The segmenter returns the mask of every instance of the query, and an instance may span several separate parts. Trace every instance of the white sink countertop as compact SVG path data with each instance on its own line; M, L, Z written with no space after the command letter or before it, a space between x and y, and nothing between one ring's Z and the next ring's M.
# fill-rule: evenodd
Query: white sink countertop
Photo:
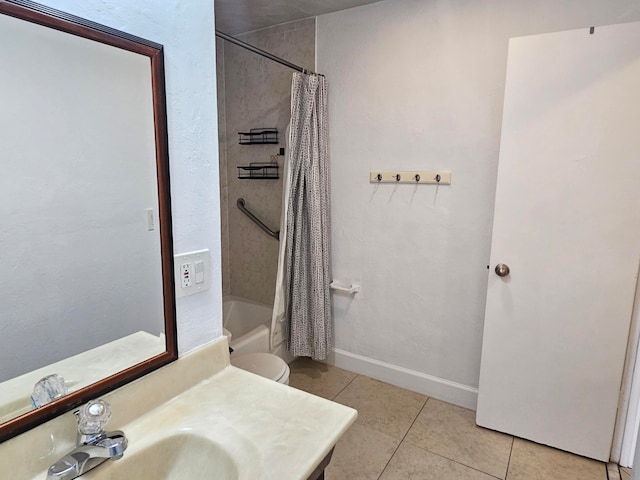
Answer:
M69 392L73 392L106 377L137 364L162 353L166 350L165 334L155 336L147 332L141 331L135 333L54 363L22 375L0 383L0 423L32 410L31 400L30 396L36 383L45 376L52 374L58 374L65 379Z
M295 479L306 480L356 418L355 410L257 376L229 365L221 372L197 385L146 415L122 427L129 441L129 447L121 461L145 448L153 441L182 433L191 433L200 437L208 438L224 447L230 455L241 466L239 478L248 480L261 479ZM104 464L82 477L88 480L100 478L100 469L108 466ZM144 471L128 473L136 478L144 478Z
M239 479L253 480L264 479L306 480L355 420L357 412L350 408L252 374L229 365L227 341L223 337L165 367L102 397L111 404L113 416L106 430L123 430L130 444L121 461L108 461L81 477L90 480L111 478L107 469L120 470L127 460L142 451L153 451L153 444L169 437L190 434L221 446L239 467ZM9 478L25 478L44 479L46 468L74 447L75 420L70 412L20 436L0 444L0 463ZM28 469L16 459L34 458ZM144 471L128 473L144 479ZM28 456L20 449L30 449Z

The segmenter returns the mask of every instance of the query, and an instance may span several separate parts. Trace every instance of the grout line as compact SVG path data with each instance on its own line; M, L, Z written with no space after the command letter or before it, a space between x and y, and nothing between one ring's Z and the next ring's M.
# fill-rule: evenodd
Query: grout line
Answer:
M333 397L330 399L333 401L348 387L355 381L355 379L359 377L361 375L357 374ZM352 372L350 373L354 373L356 372Z
M511 458L515 441L515 437L513 436L512 436L512 441L510 450L509 457L507 464L507 467L505 473L505 480L507 479L510 465Z
M418 413L413 420L411 424L401 439L387 462L381 472L377 479L378 480L381 478L389 464L393 458L404 441L409 432L415 423L417 419L424 409L431 397L427 397L425 401Z
M619 465L613 462L606 462L605 465L605 469L607 476L607 480L622 480L622 471Z
M483 474L484 475L494 478L498 480L505 480L504 478L498 477L494 475L478 469L474 467L461 462L457 461L445 456L427 449L420 447L416 445L411 445L414 447L422 450L451 462L452 462Z
M413 445L412 446L428 452L441 458L458 464L475 471L496 479L497 480L506 480L510 463L515 437L512 436L512 441L504 479L480 470L469 465L457 461L427 449ZM428 395L420 410L405 433L400 440L389 459L385 465L377 479L380 480L386 469L398 450L402 445L411 429L431 398ZM334 400L359 377L362 376L367 378L371 378L364 375L357 374L330 400Z
M497 480L506 480L508 472L508 468L514 443L515 437L512 436L512 442L507 467L504 478L497 477L484 471L478 469L474 467L447 457L438 453L432 451L428 449L420 447L416 445L410 444L414 447L425 451L451 462L455 463L493 478ZM381 474L378 478L379 480L389 464L391 460L397 451L404 441L409 431L413 426L413 425L426 406L431 397L428 397L423 406L418 414L394 451L390 459L385 466Z

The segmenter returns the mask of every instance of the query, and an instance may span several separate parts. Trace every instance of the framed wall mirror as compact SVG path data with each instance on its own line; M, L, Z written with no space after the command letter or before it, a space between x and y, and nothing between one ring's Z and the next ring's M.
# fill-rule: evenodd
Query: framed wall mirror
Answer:
M176 327L163 50L161 45L25 0L0 0L0 217L3 223L0 232L0 299L0 442L5 440L177 359ZM62 377L64 394L54 391L47 402L32 397L35 385L50 374Z

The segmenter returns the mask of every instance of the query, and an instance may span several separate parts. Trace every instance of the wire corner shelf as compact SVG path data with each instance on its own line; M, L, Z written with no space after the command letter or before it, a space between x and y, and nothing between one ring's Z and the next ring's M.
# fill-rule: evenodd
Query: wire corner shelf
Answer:
M247 132L238 132L240 145L276 144L279 143L277 128L254 128Z
M274 180L279 179L279 165L276 163L267 162L261 163L257 162L246 165L237 166L238 172L238 179L267 179Z

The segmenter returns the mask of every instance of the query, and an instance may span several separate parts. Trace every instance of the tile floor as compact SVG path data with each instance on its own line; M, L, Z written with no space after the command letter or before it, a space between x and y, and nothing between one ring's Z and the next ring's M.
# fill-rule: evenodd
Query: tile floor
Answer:
M326 472L326 480L601 480L608 480L606 464L475 426L475 412L360 375L301 357L291 364L290 385L294 387L357 409L359 413L357 420L337 445L331 463ZM620 480L630 480L630 469L620 469Z

